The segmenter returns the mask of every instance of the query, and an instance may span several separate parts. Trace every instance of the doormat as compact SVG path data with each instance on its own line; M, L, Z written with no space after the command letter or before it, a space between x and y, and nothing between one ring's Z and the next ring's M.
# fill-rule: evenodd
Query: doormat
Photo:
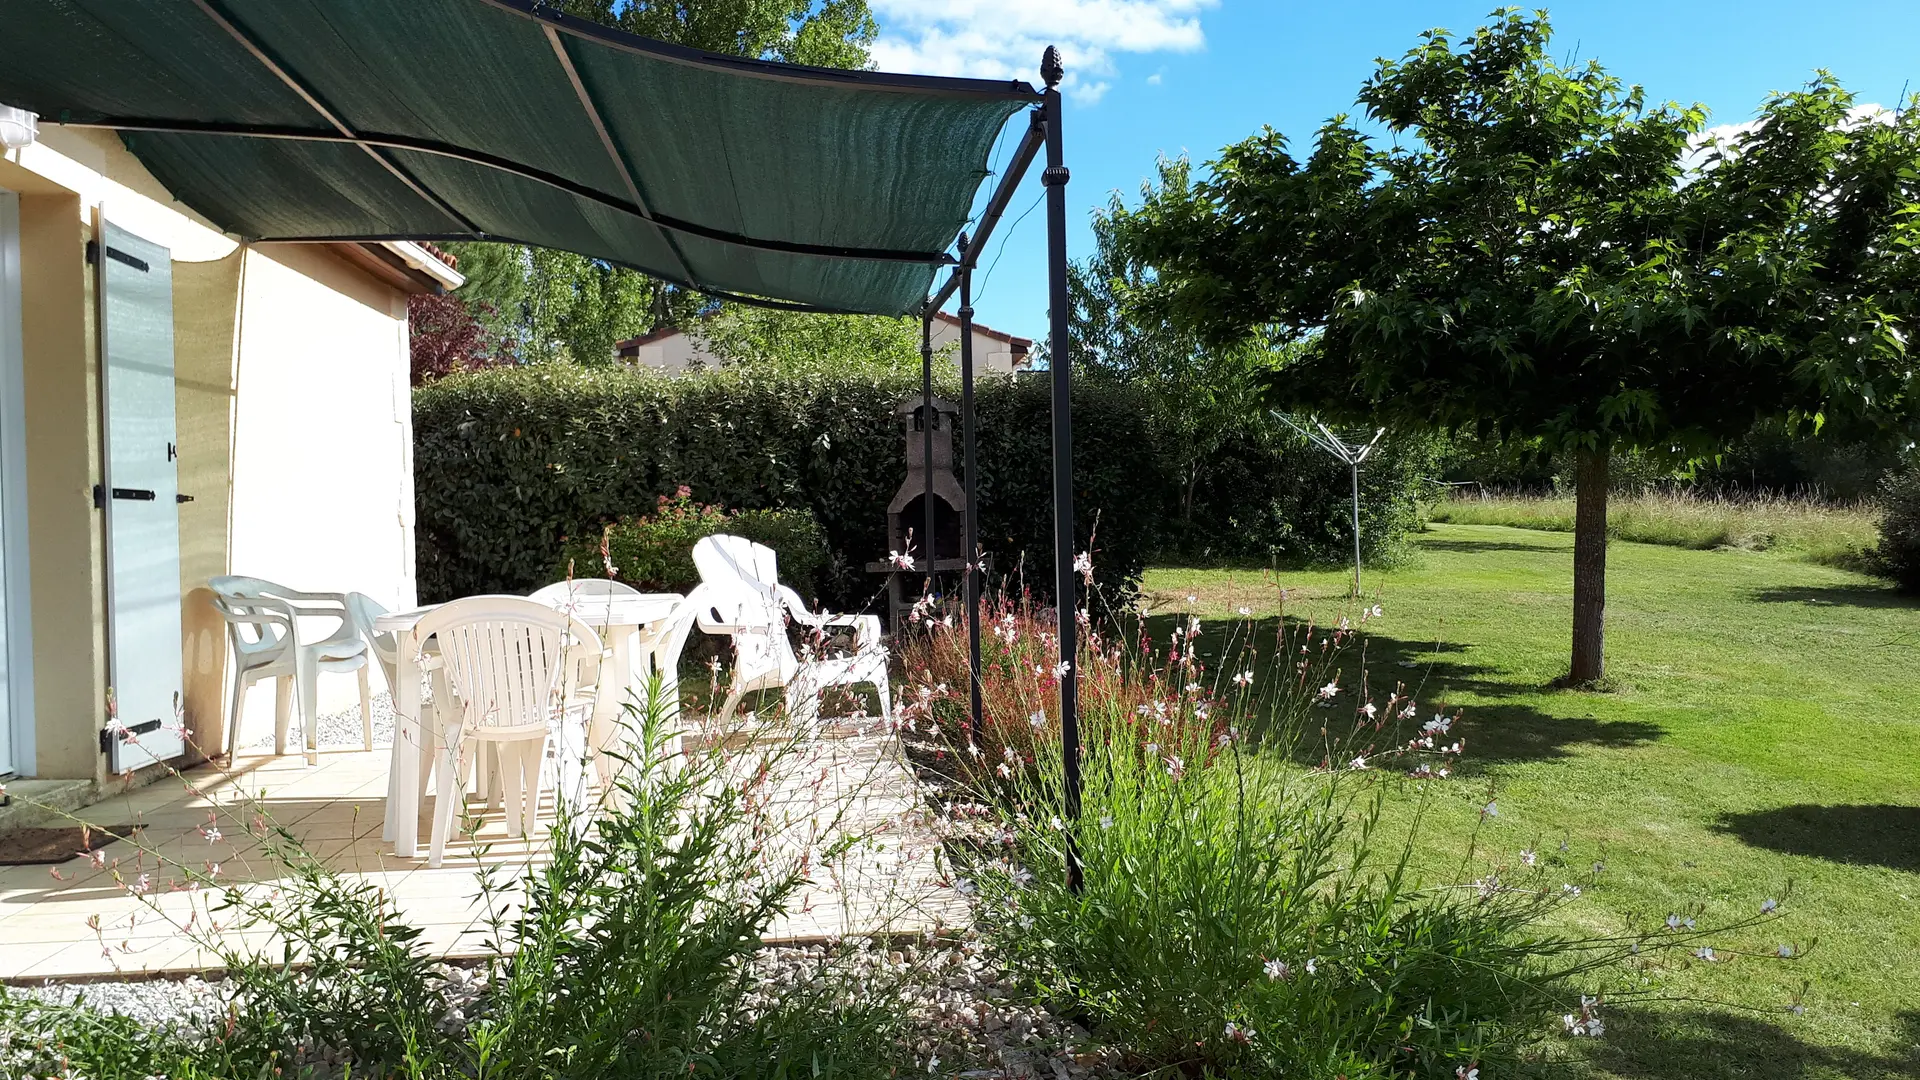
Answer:
M143 825L130 823L115 826L83 828L79 826L45 827L12 829L0 834L0 865L30 865L63 863L122 839L131 838Z

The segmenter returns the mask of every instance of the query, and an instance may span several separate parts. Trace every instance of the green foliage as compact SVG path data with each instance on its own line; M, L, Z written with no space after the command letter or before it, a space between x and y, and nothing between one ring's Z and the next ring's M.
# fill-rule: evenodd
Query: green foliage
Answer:
M855 370L888 373L920 372L921 323L917 318L796 313L732 303L700 319L690 330L709 350L730 363L762 367L770 371L795 373Z
M550 367L487 370L444 379L416 391L414 402L418 569L422 598L530 589L546 583L567 537L576 542L576 574L595 575L602 525L645 510L684 484L693 499L742 511L781 508L811 511L831 555L816 583L829 605L858 608L874 597L881 583L864 565L886 557L885 510L904 478L903 429L892 410L920 390L918 374L873 371L785 373L749 366L670 378L647 372ZM1149 393L1109 380L1083 380L1075 389L1075 480L1080 544L1092 543L1102 581L1118 600L1128 594L1148 560L1179 541L1172 511L1183 481L1170 459L1168 428ZM990 378L977 388L981 538L998 574L1041 589L1052 578L1050 396L1042 381ZM1352 540L1345 524L1347 480L1344 468L1304 445L1287 444L1242 454L1224 486L1203 491L1210 550L1221 556L1339 557ZM1412 520L1411 486L1398 486L1418 472L1418 454L1386 455L1365 476L1368 541L1389 550ZM943 373L939 392L954 392Z
M1359 94L1369 120L1396 136L1384 149L1341 116L1321 129L1313 153L1297 162L1274 131L1226 149L1205 184L1166 187L1116 225L1135 257L1158 269L1166 308L1207 340L1234 341L1273 331L1308 343L1272 380L1282 403L1404 427L1493 429L1566 447L1630 446L1679 456L1713 453L1766 416L1816 428L1824 418L1895 414L1909 403L1904 318L1914 314L1920 191L1920 118L1910 111L1860 123L1849 114L1855 102L1829 75L1766 101L1756 123L1730 138L1705 141L1703 108L1653 107L1594 62L1568 67L1551 60L1547 19L1510 11L1458 44L1438 30L1402 59L1385 61Z
M1281 560L1291 564L1314 560L1352 559L1351 482L1350 469L1264 413L1257 422L1245 423L1233 437L1222 440L1198 475L1188 474L1190 515L1183 518L1169 553L1200 560ZM1400 555L1405 537L1421 526L1419 497L1434 470L1441 439L1416 432L1386 435L1360 469L1362 543L1368 562L1390 562Z
M1920 592L1920 463L1888 475L1881 487L1882 516L1880 526L1880 539L1875 552L1875 560L1881 569L1910 591Z
M809 599L817 592L816 582L830 559L823 534L809 511L778 509L736 511L692 501L690 488L681 486L673 496L661 495L652 514L610 522L598 537L586 536L568 540L552 577L607 577L649 592L688 592L700 582L691 554L694 543L709 535L724 534L741 536L772 548L778 555L781 580Z

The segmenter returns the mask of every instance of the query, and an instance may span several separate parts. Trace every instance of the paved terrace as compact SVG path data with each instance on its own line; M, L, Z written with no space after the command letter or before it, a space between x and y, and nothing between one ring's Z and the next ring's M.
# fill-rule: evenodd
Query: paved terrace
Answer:
M179 866L219 865L220 879L270 891L285 873L251 834L242 792L339 874L378 884L395 899L406 922L424 929L422 943L437 956L467 958L486 955L489 919L475 882L482 865L518 871L543 859L550 802L534 839L509 840L498 810L483 813L478 831L450 843L441 868L429 869L425 857L399 860L381 837L389 753L378 751L323 754L317 767L306 767L299 756L242 756L229 771L205 765L142 789L113 796L80 812L81 819L103 826L142 823L137 843L121 840L100 849L101 865L82 857L61 864L0 867L0 982L178 975L218 970L220 956L180 928L193 919L201 933L233 913L219 913L217 891L181 889ZM910 776L891 734L833 734L784 759L773 783L772 811L792 823L788 850L796 854L837 807L850 829L873 839L821 868L769 937L781 942L863 934L914 933L965 924L967 906L947 885ZM222 926L217 932L230 944L279 952L270 930ZM421 836L428 836L430 817L421 813ZM144 874L149 891L132 894Z

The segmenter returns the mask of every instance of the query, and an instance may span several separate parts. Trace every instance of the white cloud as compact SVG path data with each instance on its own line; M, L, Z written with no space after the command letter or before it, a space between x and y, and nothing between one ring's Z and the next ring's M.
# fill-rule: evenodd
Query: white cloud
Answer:
M1146 79L1147 85L1157 86L1162 84L1163 80L1163 72L1155 72Z
M1061 89L1081 104L1098 101L1118 74L1116 55L1198 51L1205 43L1198 13L1214 6L1218 0L872 0L882 31L871 52L880 70L1001 79L1021 79L1039 85L1038 64L1047 44L1060 46L1067 73Z

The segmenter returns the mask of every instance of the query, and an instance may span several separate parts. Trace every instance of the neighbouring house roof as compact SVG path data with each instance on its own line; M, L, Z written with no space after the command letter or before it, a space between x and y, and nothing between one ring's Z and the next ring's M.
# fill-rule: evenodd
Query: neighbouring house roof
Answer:
M1029 353L1033 343L1032 339L1019 337L992 328L978 322L973 322L970 327L975 334L1005 342L1010 346L1009 351L1017 355ZM945 311L935 312L934 319L957 327L961 320Z
M616 342L614 347L616 356L632 356L639 348L685 333L681 328L670 326L661 326L639 336Z
M1011 115L1042 100L1029 84L807 68L710 54L635 37L562 14L537 0L64 0L6 5L7 62L0 66L0 101L40 113L44 123L111 128L173 195L224 229L250 240L504 240L575 251L709 292L788 301L818 309L893 314L917 310L971 208L993 142Z

